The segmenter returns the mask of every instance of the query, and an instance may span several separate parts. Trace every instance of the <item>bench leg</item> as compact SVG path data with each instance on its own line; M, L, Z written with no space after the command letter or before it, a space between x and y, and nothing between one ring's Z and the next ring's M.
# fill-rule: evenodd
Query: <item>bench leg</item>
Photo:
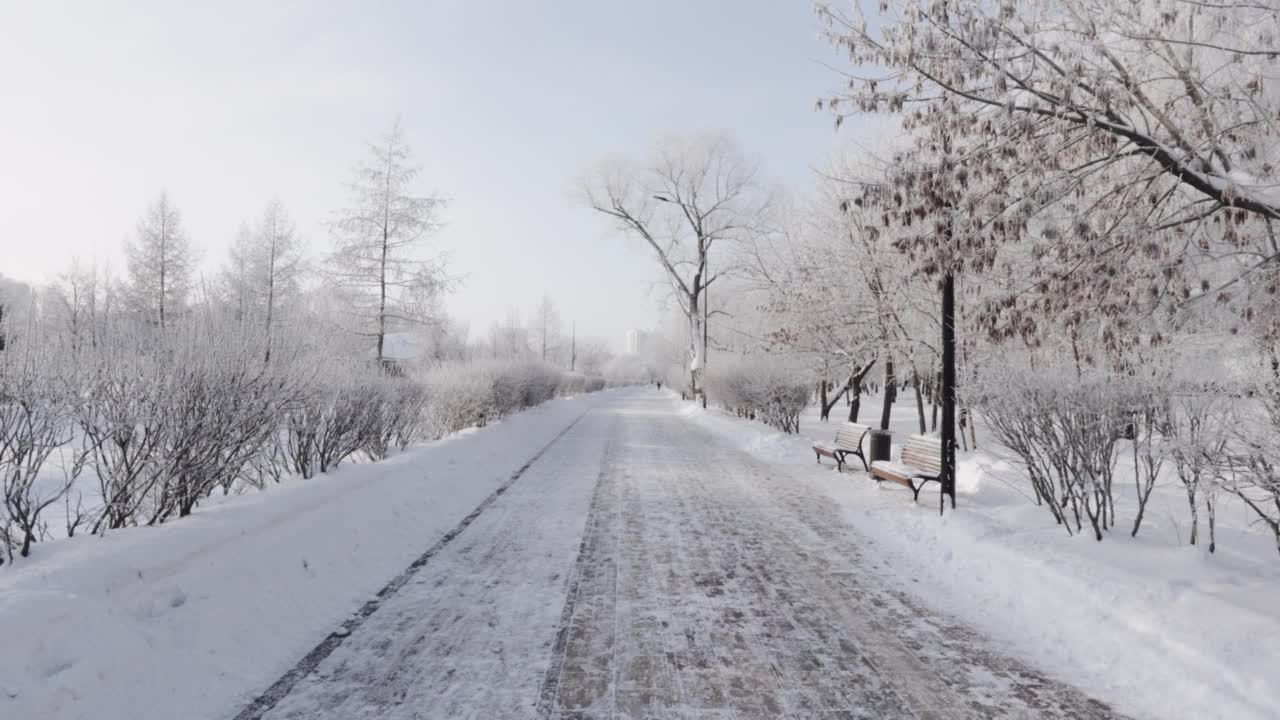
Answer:
M856 454L861 461L864 466L864 471L869 473L869 466L865 457L860 449Z
M908 485L913 492L913 502L918 504L918 497L920 490L924 487L924 482L921 482L919 486L915 484L908 478Z

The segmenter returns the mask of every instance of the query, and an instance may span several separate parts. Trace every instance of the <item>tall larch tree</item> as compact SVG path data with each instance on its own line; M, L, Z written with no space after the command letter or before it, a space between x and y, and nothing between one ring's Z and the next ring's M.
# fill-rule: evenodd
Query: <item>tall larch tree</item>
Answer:
M126 245L128 281L128 295L134 310L164 330L174 317L182 312L191 289L191 279L193 256L189 240L182 223L180 214L166 192L162 192L137 227L136 237Z
M414 184L421 170L415 163L398 119L383 137L368 146L368 156L355 167L349 186L350 204L338 213L332 225L334 249L328 260L328 275L349 296L353 332L376 339L375 352L379 363L386 363L385 342L388 332L429 324L435 317L434 302L449 282L441 258L425 255L426 240L439 225L438 215L445 202L439 196L417 194Z

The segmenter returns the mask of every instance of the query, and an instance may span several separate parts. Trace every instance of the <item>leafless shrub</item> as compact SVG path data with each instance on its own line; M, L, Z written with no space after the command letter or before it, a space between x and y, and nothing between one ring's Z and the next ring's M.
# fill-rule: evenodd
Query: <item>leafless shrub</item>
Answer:
M41 471L51 455L71 438L66 386L51 358L39 357L29 348L23 348L18 361L10 366L0 366L0 490L3 494L3 515L0 519L0 548L11 562L15 548L22 557L28 556L32 545L44 531L42 516L44 510L63 499L68 483L41 477Z
M799 432L799 417L810 400L812 383L808 373L796 370L783 358L765 356L721 361L707 369L705 387L711 399L741 417L758 420L787 433Z
M1131 387L1101 373L1035 372L1005 368L971 390L971 397L997 439L1016 454L1027 470L1037 503L1047 508L1057 522L1071 534L1083 532L1086 520L1098 541L1115 522L1114 483L1118 441L1132 430L1133 408L1142 406Z

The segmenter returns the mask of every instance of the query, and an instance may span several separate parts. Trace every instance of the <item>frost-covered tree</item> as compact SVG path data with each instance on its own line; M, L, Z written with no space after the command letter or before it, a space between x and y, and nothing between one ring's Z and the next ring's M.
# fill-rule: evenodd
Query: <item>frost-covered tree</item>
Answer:
M270 360L273 331L273 322L283 301L296 293L302 261L302 247L294 225L278 200L273 200L264 211L258 233L260 270L255 273L265 285L261 292L265 304L264 331L266 341L265 360Z
M1181 0L1113 4L1078 0L975 2L971 0L896 0L839 10L824 2L817 5L834 41L851 61L847 90L828 100L840 119L853 112L897 112L936 162L938 183L918 183L912 174L901 175L890 196L895 209L916 215L918 232L903 241L927 265L1007 272L1006 292L983 306L980 320L1001 335L1039 335L1053 325L1079 326L1087 317L1107 318L1096 343L1114 352L1152 337L1136 319L1206 296L1220 303L1239 299L1238 284L1275 265L1280 256L1275 224L1280 220L1280 95L1274 85L1280 66L1280 7L1275 4ZM941 243L935 225L944 214L953 242ZM1256 317L1248 303L1240 303L1239 314Z
M237 231L236 237L229 249L227 260L221 275L223 297L230 311L238 322L245 323L252 314L252 279L251 266L256 246L253 229L248 222L242 222Z
M883 162L841 153L822 176L812 197L797 201L783 213L780 231L754 244L750 277L767 291L765 307L772 319L766 335L774 346L807 360L819 379L820 416L825 420L838 401L848 393L851 400L849 420L859 419L861 387L874 367L885 373L885 404L880 423L885 426L898 384L907 379L918 388L931 382L937 354L937 295L931 283L906 263L895 246L896 228L883 227L881 213L863 202L868 188L885 181ZM923 403L918 405L922 433L926 426Z
M259 328L264 338L264 359L270 361L273 334L281 308L297 296L304 263L302 243L293 223L279 200L273 200L265 208L258 224L253 227L243 225L231 250L224 274L224 285L237 318Z
M337 285L348 294L354 332L376 340L375 349L378 362L385 362L384 343L387 333L399 326L428 324L435 315L435 302L447 283L442 259L424 257L425 241L439 225L439 214L444 202L439 196L416 194L415 183L421 169L415 164L398 119L380 140L369 145L367 158L358 164L348 185L350 204L338 213L332 227L335 248L328 260L327 271Z
M41 475L50 457L72 437L68 418L69 398L73 386L68 382L66 358L55 351L46 333L50 330L42 320L38 305L33 299L19 316L10 314L10 322L21 320L22 330L0 355L0 563L13 560L13 551L24 557L29 555L32 543L47 535L43 513L63 498L68 484Z
M74 259L70 266L56 278L49 291L50 301L45 311L63 328L58 339L65 341L67 350L75 357L87 348L95 347L101 342L106 329L107 316L112 302L111 283L104 280L102 273L96 264L86 264Z
M530 319L530 341L535 344L534 350L544 362L554 362L562 344L562 325L559 311L554 301L548 296L544 296L539 302Z
M732 139L718 134L663 137L647 161L640 164L624 160L607 161L579 183L579 193L585 205L611 218L620 233L640 239L651 249L687 322L689 337L689 389L697 395L700 371L705 363L704 303L707 290L719 279L730 276L737 265L725 247L712 259L712 248L754 236L762 224L771 200L759 183L757 163L746 156Z
M172 319L183 312L191 287L191 277L194 261L192 250L179 213L166 192L162 192L139 224L134 239L126 245L127 270L128 274L127 296L133 309L163 330Z

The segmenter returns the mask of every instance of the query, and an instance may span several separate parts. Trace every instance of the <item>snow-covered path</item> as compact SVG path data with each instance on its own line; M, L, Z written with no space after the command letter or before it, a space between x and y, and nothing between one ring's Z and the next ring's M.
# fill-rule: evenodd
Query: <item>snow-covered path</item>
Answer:
M876 582L858 537L826 498L797 473L793 477L730 446L723 438L684 420L668 396L643 391L619 394L588 412L500 495L266 714L266 718L519 718L1024 717L1110 718L1108 708L992 650L975 634Z

